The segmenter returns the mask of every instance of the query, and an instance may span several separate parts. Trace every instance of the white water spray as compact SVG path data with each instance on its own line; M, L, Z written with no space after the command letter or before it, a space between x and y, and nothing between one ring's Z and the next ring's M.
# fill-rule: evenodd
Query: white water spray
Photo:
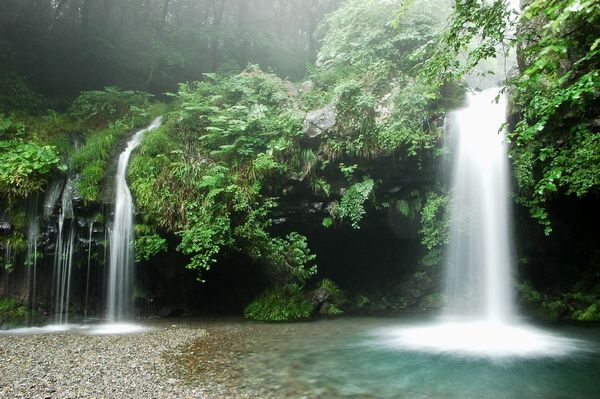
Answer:
M110 242L108 296L108 322L115 322L127 319L131 314L131 301L133 278L134 252L133 247L134 234L133 227L133 200L126 181L126 172L130 156L133 150L141 143L144 133L157 129L161 124L162 118L158 117L148 127L137 132L127 144L126 148L119 156L116 178L116 196L114 217Z

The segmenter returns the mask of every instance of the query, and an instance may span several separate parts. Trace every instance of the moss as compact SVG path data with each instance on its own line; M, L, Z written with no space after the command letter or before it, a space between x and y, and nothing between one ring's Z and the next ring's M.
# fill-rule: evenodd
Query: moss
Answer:
M28 309L20 302L14 299L7 298L9 299L0 299L0 326L9 325L17 325L22 324L26 321L28 314Z

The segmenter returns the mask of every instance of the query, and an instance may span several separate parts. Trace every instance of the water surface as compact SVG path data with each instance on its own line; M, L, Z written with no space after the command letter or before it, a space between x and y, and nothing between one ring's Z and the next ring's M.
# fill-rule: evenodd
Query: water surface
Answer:
M576 345L568 353L559 351L527 357L511 356L494 357L420 350L398 346L392 348L386 342L386 333L397 328L410 328L421 323L378 318L347 318L304 323L271 324L237 323L207 325L210 338L198 341L179 362L184 374L200 383L205 378L214 384L216 380L235 392L263 397L418 398L463 398L492 399L537 398L541 399L562 398L589 398L600 397L599 326L546 326L540 330Z

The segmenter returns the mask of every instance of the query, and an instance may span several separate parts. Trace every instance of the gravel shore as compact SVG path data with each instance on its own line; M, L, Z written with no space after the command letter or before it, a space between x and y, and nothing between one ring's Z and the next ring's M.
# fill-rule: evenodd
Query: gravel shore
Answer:
M201 388L185 384L170 372L171 366L167 358L180 348L208 334L204 329L182 326L162 326L148 332L128 335L87 335L80 333L56 333L44 335L0 335L0 398L12 399L23 398L42 399L99 398L155 398L159 399L206 398L206 392Z

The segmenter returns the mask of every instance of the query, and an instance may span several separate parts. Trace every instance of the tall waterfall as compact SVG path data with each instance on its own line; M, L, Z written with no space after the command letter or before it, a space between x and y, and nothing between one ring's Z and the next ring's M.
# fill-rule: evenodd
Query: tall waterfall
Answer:
M505 139L500 130L505 121L506 101L497 88L469 95L467 107L450 114L446 122L446 133L453 159L450 212L450 236L445 268L446 274L445 284L446 308L441 316L432 324L396 327L383 332L385 345L406 350L446 353L482 357L524 357L561 356L577 348L576 342L552 335L523 323L516 314L511 286L510 223L509 171Z
M504 135L499 131L505 122L506 104L505 98L496 87L476 94L469 94L468 106L449 115L446 126L446 135L450 140L454 161L451 191L449 248L446 263L446 280L447 312L449 317L468 317L497 322L507 322L514 318L511 282L512 259L510 255L509 232L509 167Z
M131 302L133 278L134 253L133 244L134 237L133 224L133 200L126 181L126 175L129 159L132 152L140 143L145 132L159 128L162 120L159 116L148 127L137 132L127 144L126 148L119 156L116 178L116 195L114 217L110 242L109 267L108 294L107 302L108 306L108 321L114 322L126 319L131 313Z

